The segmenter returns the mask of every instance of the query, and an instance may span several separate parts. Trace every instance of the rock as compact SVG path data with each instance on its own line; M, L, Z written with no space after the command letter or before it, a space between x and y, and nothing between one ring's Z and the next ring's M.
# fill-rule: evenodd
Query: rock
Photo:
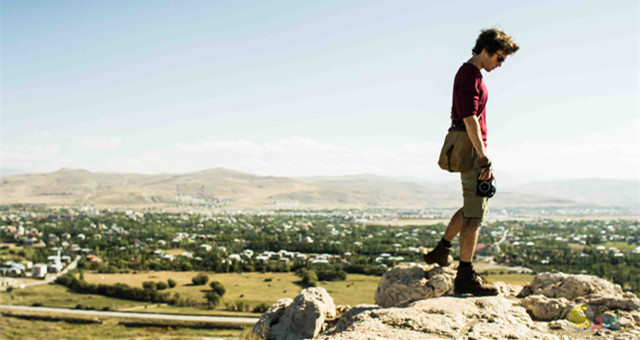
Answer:
M623 333L616 334L618 335L613 339L618 340L631 340L636 339L635 335L632 334L627 332L623 332Z
M573 328L567 320L556 320L549 323L548 328L554 330L570 330Z
M336 315L336 308L332 298L324 288L318 287L304 289L291 303L287 305L282 314L277 320L277 322L272 323L269 330L267 339L288 340L296 340L316 337L322 329L324 323L327 318L334 318Z
M253 331L259 338L264 339L274 339L274 336L271 331L271 327L279 322L284 313L286 308L292 303L293 299L289 298L284 298L279 300L274 304L261 316L259 320L254 326Z
M637 297L633 298L626 298L619 296L593 296L585 298L586 303L592 308L595 314L600 314L606 311L613 310L618 310L631 311L640 309L640 301Z
M565 298L552 299L542 295L533 295L527 297L520 301L520 305L531 315L534 320L545 321L557 320L565 318L573 304Z
M380 308L376 306L366 305L357 306L343 314L335 328L323 333L319 339L329 340L344 339L434 339L449 338L490 339L521 338L537 338L541 339L558 338L553 335L548 335L547 327L534 323L524 309L509 299L499 296L495 297L463 298L447 296L418 301L408 304L406 308Z
M601 315L611 310L632 311L640 311L640 300L633 294L623 292L619 285L607 281L598 277L589 275L570 275L562 273L542 273L537 275L529 285L524 287L517 297L524 297L521 304L532 316L536 320L556 320L564 318L572 307L585 304L592 315Z
M456 273L452 268L444 267L434 266L436 267L413 264L414 265L403 265L387 270L381 280L375 293L375 303L385 308L397 306L419 300L441 296L447 293L453 292L453 283Z
M537 294L552 298L564 298L568 300L574 300L579 297L587 296L595 294L602 295L610 295L623 297L623 293L620 286L595 276L589 275L572 275L561 273L551 273L545 272L537 275L528 286L524 288L525 292L518 297L522 297Z
M519 285L512 284L508 284L503 282L496 282L492 284L498 289L499 295L501 295L507 297L511 296L515 296L520 292L522 291L523 287Z

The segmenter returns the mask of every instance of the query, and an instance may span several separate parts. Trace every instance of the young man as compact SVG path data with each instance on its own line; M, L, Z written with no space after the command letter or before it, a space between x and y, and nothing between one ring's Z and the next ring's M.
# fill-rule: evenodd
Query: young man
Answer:
M519 48L509 35L498 29L486 29L481 32L472 51L474 55L459 68L454 81L452 114L452 129L466 131L473 146L471 150L474 169L460 174L463 190L463 207L454 214L443 237L435 248L424 256L425 262L429 264L437 263L441 266L447 266L451 264L450 252L452 239L460 232L460 263L455 281L455 291L459 294L472 294L476 296L497 295L496 287L483 283L478 274L473 270L472 262L477 242L479 228L487 209L488 198L476 195L477 180L487 181L494 178L486 147L487 136L486 107L488 95L481 71L489 72L501 66L506 57L516 52Z

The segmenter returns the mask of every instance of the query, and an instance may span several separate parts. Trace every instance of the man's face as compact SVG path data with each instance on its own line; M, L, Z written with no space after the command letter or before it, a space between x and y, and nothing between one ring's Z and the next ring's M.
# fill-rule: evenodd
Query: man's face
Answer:
M483 68L488 72L490 72L494 69L501 66L504 61L506 60L506 55L503 50L499 50L491 56L484 48L481 54L482 58L481 59Z

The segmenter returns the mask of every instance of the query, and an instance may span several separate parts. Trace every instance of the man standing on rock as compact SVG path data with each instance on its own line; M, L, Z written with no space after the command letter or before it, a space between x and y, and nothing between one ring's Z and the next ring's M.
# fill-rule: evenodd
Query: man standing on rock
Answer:
M474 55L459 68L454 81L451 129L466 131L473 146L470 151L474 169L460 173L463 191L463 207L456 212L451 219L443 237L435 248L424 256L425 262L429 264L437 263L441 266L449 266L452 262L450 255L452 239L460 232L460 263L455 281L455 292L459 294L471 294L478 296L497 295L497 289L491 285L483 284L482 280L472 267L472 262L477 242L479 227L487 210L488 198L476 195L477 180L490 181L494 178L486 146L487 137L486 106L488 95L481 71L489 72L501 66L506 57L516 52L519 48L509 35L498 29L486 29L481 32L472 51Z

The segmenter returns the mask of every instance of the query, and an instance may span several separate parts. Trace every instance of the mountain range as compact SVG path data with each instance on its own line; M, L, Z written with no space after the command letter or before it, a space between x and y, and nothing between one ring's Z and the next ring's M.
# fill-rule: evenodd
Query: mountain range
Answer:
M310 209L373 208L418 209L425 208L452 208L461 205L461 190L435 183L413 181L366 174L358 175L323 177L291 177L261 176L223 168L218 168L184 174L163 174L103 173L64 168L51 173L19 174L0 178L0 204L44 204L50 206L93 206L101 208L131 208L152 207L159 208L183 205L212 205L233 208L267 209L288 208ZM638 206L638 195L639 181L589 179L580 180L535 182L508 189L509 192L499 192L491 201L492 207L547 207L591 205L631 207Z

